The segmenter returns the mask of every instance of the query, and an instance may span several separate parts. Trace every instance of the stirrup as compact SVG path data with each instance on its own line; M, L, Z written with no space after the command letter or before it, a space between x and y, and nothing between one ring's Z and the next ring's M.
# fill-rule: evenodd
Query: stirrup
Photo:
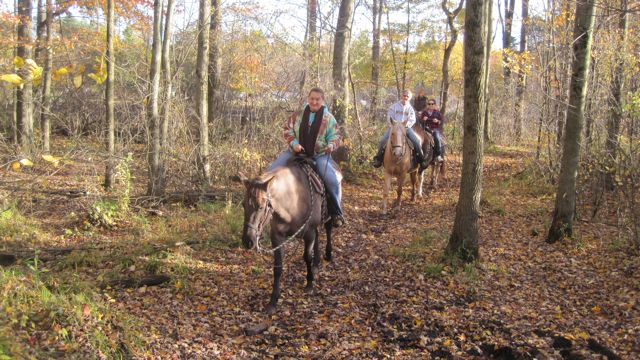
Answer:
M334 228L338 228L344 225L345 224L345 220L343 216L341 215L333 215L331 220Z

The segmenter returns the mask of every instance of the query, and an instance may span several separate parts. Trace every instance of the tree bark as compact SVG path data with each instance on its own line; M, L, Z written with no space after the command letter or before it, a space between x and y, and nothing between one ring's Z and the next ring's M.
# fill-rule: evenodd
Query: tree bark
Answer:
M299 86L299 95L301 106L306 98L305 89L310 74L314 74L314 65L317 48L317 0L308 0L307 5L307 15L306 28L303 49L305 62L305 66L302 70L301 78ZM318 85L319 79L315 78L310 81L313 87Z
M33 150L33 88L31 75L26 64L17 73L26 81L22 88L17 89L17 118L18 142L22 152L27 155L32 154ZM25 60L30 59L32 55L32 32L31 28L32 24L31 20L32 4L30 0L18 0L18 14L20 18L17 31L18 33L18 40L17 55Z
M490 101L491 99L489 91L490 67L490 61L492 44L493 40L492 33L492 16L493 0L487 0L488 2L489 13L486 20L487 22L487 37L486 39L487 55L485 59L484 86L485 103L484 104L485 110L483 122L483 140L485 144L491 143L491 120Z
M171 107L172 91L171 54L170 50L171 46L172 28L172 17L175 5L174 0L168 0L167 3L164 25L162 48L162 54L161 65L162 69L164 94L163 111L161 122L161 129L160 144L161 150L162 172L163 179L166 175L166 152L168 145L168 132L170 111Z
M332 72L334 91L334 96L333 113L340 125L344 125L348 117L349 98L350 98L348 86L348 65L349 45L351 33L352 20L354 8L354 0L341 0L336 29L333 57L333 72Z
M526 64L527 60L523 58L527 50L527 34L529 25L528 8L529 0L522 0L522 18L520 42L519 55L520 53L520 64L517 76L515 108L514 125L514 130L516 142L520 142L522 137L522 132L523 124L522 124L524 108L523 107L524 93L526 86Z
M112 187L114 178L115 142L114 92L115 78L115 58L114 47L115 21L114 0L107 0L107 47L106 51L107 71L107 75L105 91L106 121L107 129L107 148L108 158L106 163L104 187L108 189Z
M160 127L159 104L161 52L161 31L163 0L154 0L154 12L153 29L152 48L150 72L150 94L147 108L147 112L149 121L150 137L151 143L148 157L149 165L149 180L147 192L149 196L160 196L164 194L164 182L161 171L160 140Z
M43 149L44 153L50 153L50 137L51 129L49 115L50 115L51 97L51 83L52 61L53 56L52 39L53 11L53 4L52 0L46 0L46 17L45 24L46 28L45 35L45 56L43 74L42 107L40 115L43 144Z
M582 136L584 112L584 107L590 59L592 33L595 10L595 0L584 0L577 2L573 39L573 58L569 100L565 125L565 134L563 144L563 151L553 220L546 241L552 243L572 234L572 227L575 214L576 194L576 181Z
M381 22L384 0L373 0L372 17L373 28L372 61L372 67L371 80L373 87L373 91L370 110L372 115L371 117L375 116L378 105L379 88L380 84L379 78L380 74L380 60L381 38Z
M464 0L460 0L457 7L452 11L449 10L447 6L448 0L442 0L441 7L447 18L447 23L451 36L448 43L446 44L443 57L442 74L442 83L441 102L440 110L442 114L446 115L446 111L448 102L448 90L450 85L449 80L449 65L450 57L457 41L459 31L455 24L456 19L462 9L464 4ZM490 35L486 38L490 39Z
M402 88L403 92L406 88L406 76L408 63L409 51L409 41L411 25L410 16L410 0L407 0L407 12L406 33L404 59L403 63L402 78Z
M208 70L208 87L207 91L208 107L208 122L211 123L219 116L221 103L220 84L221 68L220 45L221 23L221 0L211 0L211 10L213 11L209 26L209 47Z
M621 10L618 16L618 28L619 40L617 56L613 76L611 82L611 96L609 101L610 115L607 124L607 137L605 146L608 166L609 170L605 175L605 187L610 190L613 190L615 186L615 169L619 144L620 128L623 115L622 100L622 96L624 85L625 56L628 30L628 0L621 0Z
M511 47L511 36L513 19L515 4L515 0L505 0L505 9L504 7L505 14L503 32L503 64L504 68L503 71L505 87L508 88L510 83L510 78L511 72L509 66L509 57L507 52Z
M211 14L210 0L200 0L200 4L198 24L198 41L196 65L197 83L197 114L199 122L200 137L198 147L197 167L200 173L202 185L206 187L210 184L211 177L209 159L208 118L208 75L209 53L209 34Z
M445 251L446 255L454 262L461 261L465 263L472 262L479 259L479 206L482 187L483 147L482 127L484 114L485 68L488 51L486 38L488 34L488 25L487 18L490 14L489 1L485 0L467 0L465 20L464 55L464 121L462 178L453 229Z

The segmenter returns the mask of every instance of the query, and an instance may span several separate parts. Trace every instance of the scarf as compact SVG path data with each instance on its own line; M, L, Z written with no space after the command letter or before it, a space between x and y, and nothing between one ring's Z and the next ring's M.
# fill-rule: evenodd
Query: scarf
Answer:
M324 107L323 105L315 114L314 120L310 127L309 123L309 119L311 111L309 106L307 105L304 110L302 121L300 125L299 137L299 141L300 145L304 148L304 152L309 156L315 156L315 146L319 132L320 127L323 119Z

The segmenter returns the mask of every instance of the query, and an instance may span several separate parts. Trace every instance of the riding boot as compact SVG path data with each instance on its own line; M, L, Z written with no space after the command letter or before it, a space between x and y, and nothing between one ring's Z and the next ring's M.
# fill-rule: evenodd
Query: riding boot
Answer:
M327 209L329 214L334 228L337 228L345 224L345 221L342 210L339 204L337 202L339 201L335 197L335 195L327 191Z
M384 146L380 147L379 146L377 154L374 156L372 165L374 166L372 167L378 168L383 165L383 160L384 156L385 148Z

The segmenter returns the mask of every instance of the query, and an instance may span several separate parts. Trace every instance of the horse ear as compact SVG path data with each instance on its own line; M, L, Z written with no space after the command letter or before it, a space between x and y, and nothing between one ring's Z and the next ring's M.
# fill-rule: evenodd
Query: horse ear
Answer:
M239 172L237 178L240 182L242 182L246 187L249 183L249 179L241 172Z

